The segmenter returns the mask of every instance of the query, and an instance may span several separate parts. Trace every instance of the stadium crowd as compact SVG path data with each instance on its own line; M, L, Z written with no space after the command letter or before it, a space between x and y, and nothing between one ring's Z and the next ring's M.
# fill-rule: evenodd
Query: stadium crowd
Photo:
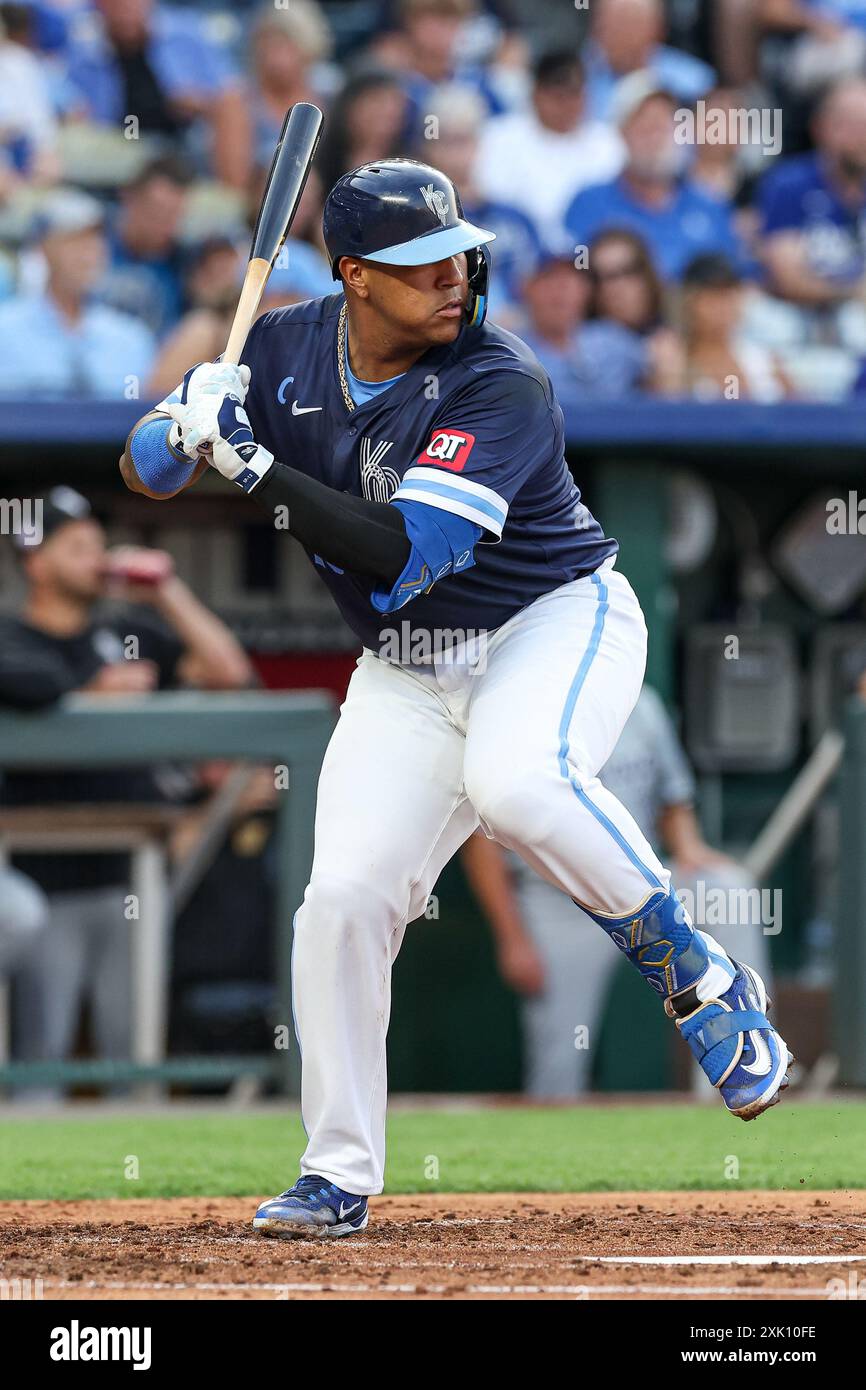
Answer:
M268 0L262 5L209 0L168 6L156 0L29 0L0 6L0 393L15 397L159 398L189 364L219 352L243 272L251 224L283 115L295 100L311 99L326 109L327 132L293 232L270 285L266 307L333 291L321 240L322 198L341 172L371 158L401 154L433 163L457 180L469 218L495 231L492 317L526 337L549 370L564 405L643 392L700 399L842 399L865 389L866 5L852 0L595 0L587 6L554 0Z

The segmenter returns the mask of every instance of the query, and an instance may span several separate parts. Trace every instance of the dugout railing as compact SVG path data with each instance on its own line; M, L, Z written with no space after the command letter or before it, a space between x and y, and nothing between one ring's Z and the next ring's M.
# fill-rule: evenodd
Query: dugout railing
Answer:
M324 751L335 721L335 701L328 693L314 692L154 693L143 699L116 698L108 702L72 695L49 712L26 714L0 713L0 769L39 772L157 764L169 761L242 760L274 767L276 802L274 857L276 866L275 923L277 994L273 1052L259 1057L167 1057L165 1029L170 951L171 909L157 875L144 876L137 888L144 897L129 921L133 937L133 1034L136 1055L127 1062L81 1061L8 1062L0 1068L0 1086L103 1086L229 1083L242 1076L278 1083L284 1090L297 1091L299 1067L291 1009L291 920L301 901L311 865L316 785ZM96 831L91 848L105 847ZM243 934L248 924L239 919L236 930Z

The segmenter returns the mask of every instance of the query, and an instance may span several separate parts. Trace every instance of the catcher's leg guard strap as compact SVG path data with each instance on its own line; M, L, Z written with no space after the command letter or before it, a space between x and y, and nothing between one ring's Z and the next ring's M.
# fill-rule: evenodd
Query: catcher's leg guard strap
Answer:
M666 999L683 992L696 984L707 971L710 961L708 949L701 935L695 931L683 906L672 891L654 893L636 916L617 918L604 917L584 907L591 918L604 928L618 947L638 969L654 990Z

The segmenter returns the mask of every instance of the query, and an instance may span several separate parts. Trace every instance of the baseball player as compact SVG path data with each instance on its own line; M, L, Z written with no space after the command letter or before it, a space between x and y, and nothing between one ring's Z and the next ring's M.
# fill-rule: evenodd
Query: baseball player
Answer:
M366 1228L368 1196L382 1191L385 1154L386 1050L392 967L408 923L421 915L442 868L478 825L578 903L647 979L731 1113L750 1120L778 1101L792 1056L768 1018L766 989L760 977L692 924L671 890L669 874L628 812L597 779L639 694L645 666L646 628L636 596L616 565L617 547L585 507L564 460L563 418L544 370L522 340L484 321L492 234L465 221L455 186L434 168L407 159L363 166L339 179L325 202L324 235L339 293L265 314L250 332L241 367L204 363L132 431L121 466L130 487L164 493L186 486L201 470L201 455L300 541L364 647L320 773L312 875L294 924L294 1013L302 1060L302 1114L308 1139L295 1186L259 1207L253 1225L266 1233L346 1235Z

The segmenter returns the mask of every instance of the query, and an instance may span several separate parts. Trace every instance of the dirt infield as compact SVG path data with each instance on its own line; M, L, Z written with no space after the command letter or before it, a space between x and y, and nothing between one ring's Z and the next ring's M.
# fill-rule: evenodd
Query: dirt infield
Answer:
M340 1241L274 1239L257 1236L249 1226L256 1200L219 1198L0 1203L0 1279L30 1281L34 1294L49 1299L241 1299L620 1298L717 1298L866 1296L866 1191L538 1195L409 1196L376 1198L371 1204L371 1224L363 1235Z

